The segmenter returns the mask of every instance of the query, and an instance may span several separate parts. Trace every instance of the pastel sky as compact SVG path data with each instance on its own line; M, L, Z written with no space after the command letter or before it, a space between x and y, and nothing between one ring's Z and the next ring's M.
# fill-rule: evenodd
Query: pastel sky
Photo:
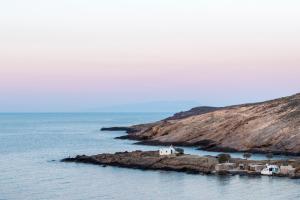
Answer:
M300 91L300 0L294 0L183 0L102 0L53 0L49 1L33 0L10 0L0 2L0 112L90 111L96 108L112 107L116 105L121 105L152 102L195 102L200 105L213 105L217 106L264 100L296 93Z

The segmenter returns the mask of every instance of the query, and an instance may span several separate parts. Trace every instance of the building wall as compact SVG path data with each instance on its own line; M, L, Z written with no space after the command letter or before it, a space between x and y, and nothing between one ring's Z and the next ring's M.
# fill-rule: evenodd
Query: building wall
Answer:
M223 164L218 164L215 166L215 170L217 171L232 170L236 168L236 164L234 163L221 163Z
M159 152L160 155L168 155L175 154L176 153L175 149L169 148L163 148L165 149L160 149Z
M295 168L294 168L290 165L286 166L280 166L280 173L286 175L290 175L294 174L295 170Z

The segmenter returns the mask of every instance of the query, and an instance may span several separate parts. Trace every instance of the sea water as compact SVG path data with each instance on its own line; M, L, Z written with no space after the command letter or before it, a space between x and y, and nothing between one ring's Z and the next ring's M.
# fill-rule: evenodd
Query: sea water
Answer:
M159 148L154 146L133 145L134 141L113 139L125 132L99 132L100 127L123 126L155 121L167 117L170 113L55 113L27 114L0 114L0 200L54 200L58 199L67 200L84 200L91 199L148 200L206 199L215 200L213 199L233 200L237 199L250 200L270 199L275 200L292 200L300 199L300 180L294 180L286 178L266 177L194 175L176 172L154 171L148 171L111 167L104 167L87 164L63 163L58 161L63 158L80 154L92 155L97 153L138 150L155 150ZM219 153L200 151L193 148L185 148L186 153L202 155L215 155ZM251 159L264 159L264 155L253 155ZM242 157L240 153L234 153L232 157Z

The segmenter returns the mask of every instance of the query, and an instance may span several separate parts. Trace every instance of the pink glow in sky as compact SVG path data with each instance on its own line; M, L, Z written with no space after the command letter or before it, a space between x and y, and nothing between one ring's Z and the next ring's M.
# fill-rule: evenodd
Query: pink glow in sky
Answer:
M188 1L155 0L151 1L133 0L90 1L58 0L47 1L23 0L0 2L0 111L83 111L98 107L141 102L166 101L195 101L202 105L223 105L263 100L300 92L300 5L298 1L257 0L250 1L236 0L226 3L220 0Z

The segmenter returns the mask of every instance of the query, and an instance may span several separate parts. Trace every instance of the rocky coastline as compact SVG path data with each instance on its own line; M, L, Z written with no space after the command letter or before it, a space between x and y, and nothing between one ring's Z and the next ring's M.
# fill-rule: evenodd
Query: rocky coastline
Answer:
M137 131L130 127L104 127L99 130L101 131L126 131L124 132L129 133L135 132Z
M102 128L101 131L124 131L128 134L115 139L123 139L138 140L136 144L151 145L168 145L172 144L178 146L192 146L202 150L220 152L239 152L262 153L269 153L285 155L300 156L300 92L299 94L263 102L223 107L197 107L188 111L177 113L170 117L154 123L136 125L128 127L118 127Z
M161 156L158 151L134 151L132 152L119 152L112 154L105 153L91 156L81 155L71 158L66 158L60 161L65 162L70 162L91 164L103 166L115 166L125 168L139 169L146 170L157 170L172 171L199 174L230 175L239 175L258 176L262 175L259 172L246 170L239 170L235 169L229 170L216 170L216 166L220 163L217 157L209 156L201 156L184 154L182 155L177 155ZM287 175L279 174L275 176L295 178L300 178L300 160L280 161L282 160L264 161L258 161L241 159L235 158L231 158L228 162L237 166L241 165L246 166L256 164L266 165L267 163L279 165L287 164L293 165L296 169L294 175Z
M212 141L206 140L201 141L197 143L193 143L193 144L186 142L164 142L157 140L147 140L147 138L144 138L130 133L134 133L137 131L128 127L122 129L116 130L115 127L105 128L104 128L100 130L103 131L125 131L126 135L119 136L114 138L115 139L126 140L131 140L136 141L136 142L132 144L138 145L159 146L168 146L173 145L181 147L194 147L199 150L202 150L210 152L215 152L236 153L247 153L245 152L256 154L264 154L271 153L274 155L295 156L300 156L300 152L292 152L276 150L267 150L257 149L241 150L233 148L219 146Z

